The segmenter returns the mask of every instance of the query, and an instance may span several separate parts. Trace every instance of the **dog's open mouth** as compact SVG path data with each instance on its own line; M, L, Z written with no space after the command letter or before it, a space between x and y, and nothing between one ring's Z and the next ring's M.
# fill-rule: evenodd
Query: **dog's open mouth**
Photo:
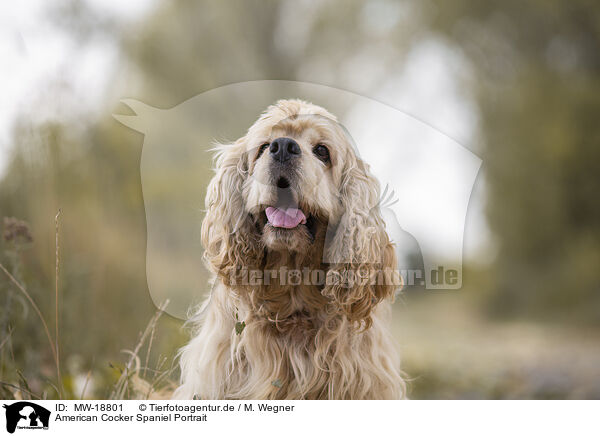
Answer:
M287 208L283 207L271 207L266 208L265 212L268 221L273 227L289 229L295 228L301 224L306 224L307 220L305 215L302 210L292 207Z
M306 215L302 210L296 207L287 207L286 206L269 206L263 211L266 218L266 224L274 231L278 238L289 236L297 231L308 236L311 242L314 241L317 230L317 221L313 215L309 214Z
M276 204L267 206L264 210L267 223L273 228L278 229L282 229L281 231L296 229L305 226L310 236L314 238L315 228L315 220L309 213L305 213L299 204L294 191L290 186L289 180L285 177L279 177L275 183L277 187L277 199Z
M265 209L265 212L268 223L275 228L293 229L302 224L306 224L307 218L305 214L300 208L298 204L297 194L290 186L290 182L286 176L280 176L275 183L277 190L277 199L276 204L270 206Z

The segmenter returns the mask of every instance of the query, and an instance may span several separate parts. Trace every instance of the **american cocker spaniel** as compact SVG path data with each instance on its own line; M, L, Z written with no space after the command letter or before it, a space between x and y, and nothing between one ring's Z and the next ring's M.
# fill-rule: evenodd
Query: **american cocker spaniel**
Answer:
M348 134L332 114L320 107L300 100L282 100L269 107L243 137L231 144L217 146L216 173L209 186L206 201L207 213L202 225L202 236L207 264L215 276L212 293L191 321L195 327L193 338L180 352L182 383L175 393L175 398L226 399L396 399L404 396L405 389L396 348L388 327L392 301L400 283L394 249L387 235L379 207L379 185L364 162L358 157Z

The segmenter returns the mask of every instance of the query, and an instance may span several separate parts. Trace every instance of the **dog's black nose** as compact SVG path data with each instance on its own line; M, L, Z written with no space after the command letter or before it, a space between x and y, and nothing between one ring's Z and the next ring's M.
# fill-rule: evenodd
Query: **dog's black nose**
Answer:
M301 154L301 150L297 142L290 138L282 137L276 139L271 142L269 149L271 155L273 159L282 163L287 161Z

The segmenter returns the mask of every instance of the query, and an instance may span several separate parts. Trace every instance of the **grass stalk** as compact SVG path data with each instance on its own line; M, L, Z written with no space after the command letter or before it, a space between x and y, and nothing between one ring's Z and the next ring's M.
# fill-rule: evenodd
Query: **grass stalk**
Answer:
M144 330L135 348L132 352L129 352L130 358L120 376L110 397L110 399L123 399L125 394L129 388L129 382L130 376L136 371L132 371L137 360L139 363L139 352L148 337L155 327L159 319L163 313L169 302L167 299L159 308Z
M59 269L60 265L59 248L59 218L61 214L61 209L59 209L55 217L55 338L56 360L57 379L59 391L59 396L62 400L63 392L63 386L60 368L59 323Z
M17 281L13 275L8 271L2 263L0 263L0 270L2 270L9 279L25 297L31 305L34 310L38 316L41 322L48 340L49 344L55 364L58 366L57 356L54 342L51 337L48 326L40 310L35 302L31 297L23 285Z

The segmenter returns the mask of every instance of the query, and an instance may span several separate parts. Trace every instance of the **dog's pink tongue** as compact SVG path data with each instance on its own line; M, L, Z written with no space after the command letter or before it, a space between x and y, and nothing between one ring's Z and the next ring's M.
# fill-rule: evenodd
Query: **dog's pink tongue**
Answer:
M283 209L274 207L267 207L265 212L269 222L272 226L289 229L297 227L300 224L306 224L306 218L304 214L300 209L292 208Z

